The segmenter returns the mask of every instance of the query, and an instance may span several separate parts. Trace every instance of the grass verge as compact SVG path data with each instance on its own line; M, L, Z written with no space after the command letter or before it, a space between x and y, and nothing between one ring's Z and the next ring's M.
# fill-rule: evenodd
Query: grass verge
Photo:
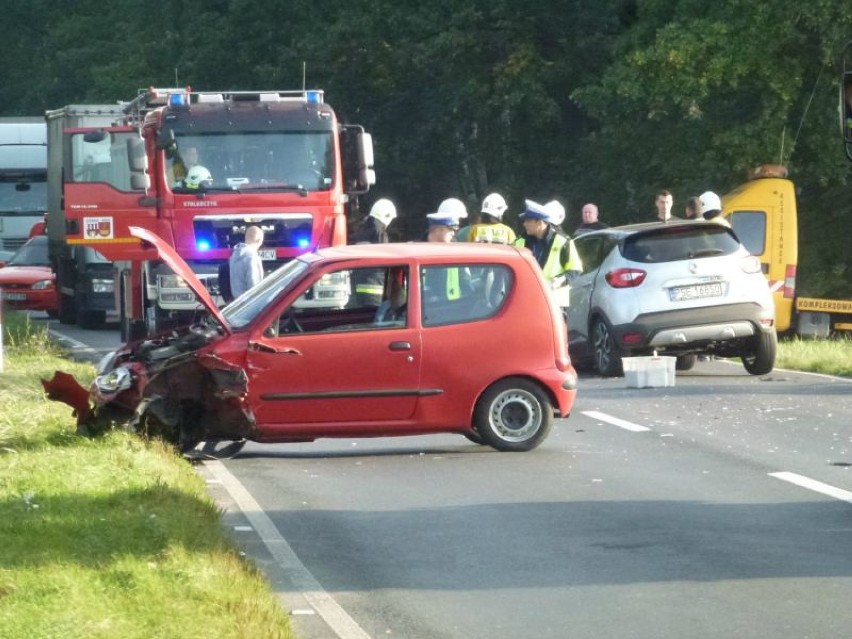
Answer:
M852 339L844 336L836 339L820 340L793 338L784 339L780 342L775 367L782 368L848 377L852 377Z
M22 316L8 315L4 324L6 352L5 372L0 375L0 635L3 639L143 637L196 638L291 637L288 620L261 574L233 546L221 524L220 515L195 471L169 448L117 431L95 440L78 437L68 407L45 399L39 382L59 368L87 380L95 373L90 365L70 363L49 341L45 331L34 330Z

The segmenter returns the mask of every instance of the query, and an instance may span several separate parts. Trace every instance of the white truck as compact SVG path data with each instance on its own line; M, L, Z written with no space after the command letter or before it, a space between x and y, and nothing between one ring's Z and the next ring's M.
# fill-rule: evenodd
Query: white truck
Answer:
M42 117L1 117L0 122L0 250L14 251L26 242L35 223L43 222L47 206L47 151L46 126Z
M59 295L59 319L62 324L77 324L83 328L97 328L106 321L107 316L116 312L114 265L92 246L67 241L69 235L74 235L75 227L67 221L65 213L65 178L82 173L91 173L89 179L104 179L109 176L94 175L99 167L110 166L110 146L84 145L82 135L74 137L70 132L93 127L109 127L124 115L120 106L107 104L88 104L84 105L70 105L46 113L42 122L46 122L49 142L47 216L46 230L49 241L49 253ZM79 149L81 164L74 164L70 160ZM72 139L80 149L71 147Z

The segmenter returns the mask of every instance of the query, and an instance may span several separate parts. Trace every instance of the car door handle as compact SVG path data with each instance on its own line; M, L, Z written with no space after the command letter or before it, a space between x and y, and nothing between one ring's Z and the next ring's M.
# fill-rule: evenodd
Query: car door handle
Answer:
M411 343L404 341L396 341L389 344L389 349L392 351L407 351L411 350Z
M249 347L255 350L271 353L282 354L302 355L301 351L291 347L277 348L271 345L261 342L250 342Z

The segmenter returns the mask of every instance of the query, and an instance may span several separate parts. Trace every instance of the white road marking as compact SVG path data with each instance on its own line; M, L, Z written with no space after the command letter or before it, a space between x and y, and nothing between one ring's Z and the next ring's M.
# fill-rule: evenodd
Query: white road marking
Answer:
M372 639L358 624L326 591L300 560L268 516L248 491L227 469L220 461L204 460L204 464L221 482L240 509L249 520L273 557L299 591L331 628L340 639Z
M56 339L69 343L71 347L81 350L87 350L94 351L91 347L86 344L74 339L69 336L63 334L53 329L49 329L48 333Z
M776 478L813 491L823 494L848 503L852 503L852 492L844 490L792 472L776 472L768 474Z
M633 423L596 411L582 411L582 414L594 419L608 423L632 432L643 432L650 431L650 428Z

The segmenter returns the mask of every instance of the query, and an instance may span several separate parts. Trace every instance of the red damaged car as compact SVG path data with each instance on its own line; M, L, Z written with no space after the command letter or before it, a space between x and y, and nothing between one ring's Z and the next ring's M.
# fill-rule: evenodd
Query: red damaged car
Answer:
M58 317L58 299L54 276L48 256L48 237L43 235L31 238L16 251L0 270L0 289L2 289L2 302L11 309L45 311L52 317Z
M134 234L157 247L161 256L193 289L210 313L199 322L161 336L125 345L104 359L89 393L62 374L44 385L50 397L74 405L82 430L97 430L97 424L126 419L139 433L161 436L187 451L203 441L214 456L219 449L233 455L246 442L301 442L323 437L372 437L454 432L502 451L527 451L539 445L551 430L554 416L568 416L576 396L576 375L568 354L565 321L529 251L500 245L417 243L351 246L323 249L290 261L221 311L182 259L153 233L135 228Z

